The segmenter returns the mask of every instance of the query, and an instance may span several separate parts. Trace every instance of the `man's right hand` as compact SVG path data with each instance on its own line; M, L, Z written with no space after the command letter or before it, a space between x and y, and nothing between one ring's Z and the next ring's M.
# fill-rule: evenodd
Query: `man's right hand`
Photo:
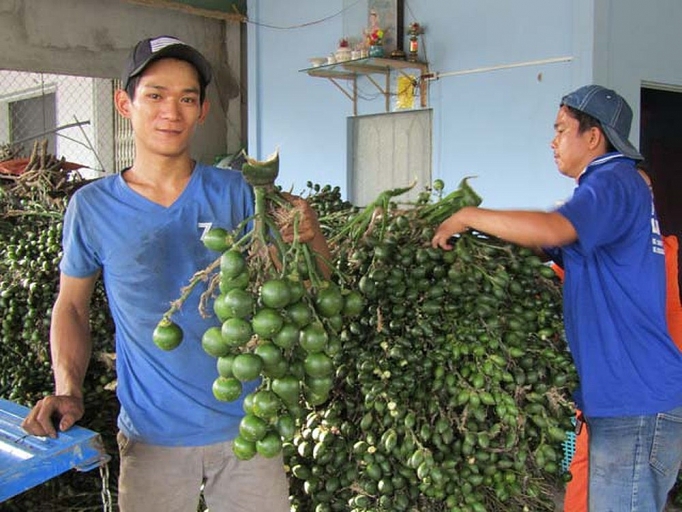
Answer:
M57 438L57 429L60 431L65 431L72 427L77 421L81 419L84 413L84 405L81 397L62 395L57 396L52 395L39 400L23 421L21 426L27 433L38 436L48 436L52 438Z

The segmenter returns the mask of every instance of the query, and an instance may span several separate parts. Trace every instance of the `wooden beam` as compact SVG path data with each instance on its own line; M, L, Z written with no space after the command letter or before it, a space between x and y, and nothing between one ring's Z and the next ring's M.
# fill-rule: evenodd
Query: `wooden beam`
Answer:
M128 2L142 5L159 7L177 10L196 15L205 17L222 19L227 21L236 22L245 22L247 18L245 13L240 13L237 6L239 0L230 1L226 0L225 10L208 8L202 7L207 4L199 0L127 0ZM231 11L226 11L229 6Z

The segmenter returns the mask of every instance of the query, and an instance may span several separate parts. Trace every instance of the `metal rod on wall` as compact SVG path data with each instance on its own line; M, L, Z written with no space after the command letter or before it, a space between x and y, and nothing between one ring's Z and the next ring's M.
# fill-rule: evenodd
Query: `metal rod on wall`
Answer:
M568 56L564 57L560 57L538 60L492 66L476 68L465 70L446 72L441 73L437 72L427 73L422 75L422 79L429 80L436 80L442 77L451 76L455 76L506 69L528 66L566 62L573 60L573 56Z

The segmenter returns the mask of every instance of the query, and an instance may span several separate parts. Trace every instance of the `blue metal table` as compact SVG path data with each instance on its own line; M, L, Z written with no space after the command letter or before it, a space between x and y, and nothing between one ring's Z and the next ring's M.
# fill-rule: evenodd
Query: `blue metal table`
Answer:
M99 434L76 425L65 432L59 432L56 439L28 435L21 427L21 423L30 410L28 408L0 398L0 503L71 469L82 471L88 471L105 464L111 459L105 451Z

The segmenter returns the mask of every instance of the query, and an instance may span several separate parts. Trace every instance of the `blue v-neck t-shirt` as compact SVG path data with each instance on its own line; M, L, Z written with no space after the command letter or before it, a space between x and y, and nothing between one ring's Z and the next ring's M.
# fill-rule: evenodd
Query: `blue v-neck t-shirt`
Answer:
M197 271L204 269L221 255L204 247L201 237L210 227L221 227L230 231L253 214L253 191L238 171L197 164L184 190L172 205L166 207L150 201L130 188L121 175L108 176L87 185L76 192L69 203L64 222L62 272L71 277L88 277L101 270L116 330L116 348L117 392L121 407L118 426L128 438L152 444L172 446L196 446L232 439L237 435L239 421L243 415L242 401L220 402L212 395L212 384L217 376L216 360L202 350L201 338L206 329L220 323L214 314L205 319L198 312L199 298L207 285L200 283L172 319L183 329L184 339L180 346L172 351L160 350L151 339L156 325ZM256 386L245 386L245 393Z

